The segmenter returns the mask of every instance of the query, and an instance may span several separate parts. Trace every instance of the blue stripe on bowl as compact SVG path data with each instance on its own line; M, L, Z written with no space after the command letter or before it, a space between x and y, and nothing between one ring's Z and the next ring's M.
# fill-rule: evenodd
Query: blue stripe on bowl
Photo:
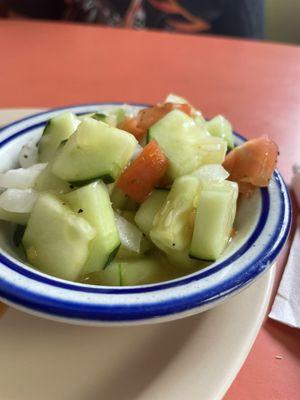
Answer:
M184 297L174 301L160 301L156 303L114 306L87 304L82 305L74 302L50 299L44 296L34 294L24 288L20 288L5 282L0 283L0 296L18 305L43 313L69 318L100 321L126 321L144 319L173 314L213 302L241 288L249 283L272 263L280 251L288 235L291 221L290 215L291 211L289 196L284 183L279 173L275 171L273 177L280 194L280 212L276 229L272 235L268 244L258 256L240 272L220 284L196 294ZM261 189L262 209L258 222L251 236L242 247L225 261L214 266L186 277L164 283L141 287L123 288L107 288L76 284L59 280L22 267L0 254L0 261L11 269L31 279L62 288L85 292L95 293L124 294L144 293L152 291L157 291L183 285L207 277L224 268L237 259L254 245L263 229L269 214L270 199L268 189ZM30 130L44 126L49 112L36 114L45 116L45 121L35 124L16 133L0 143L0 148L18 136L25 134ZM28 117L9 125L10 128L24 120L35 119L36 115L32 117ZM241 135L235 134L240 140L245 140ZM70 107L64 107L56 110L64 110ZM6 128L0 129L0 135ZM96 107L103 104L95 104ZM87 106L95 106L91 104Z

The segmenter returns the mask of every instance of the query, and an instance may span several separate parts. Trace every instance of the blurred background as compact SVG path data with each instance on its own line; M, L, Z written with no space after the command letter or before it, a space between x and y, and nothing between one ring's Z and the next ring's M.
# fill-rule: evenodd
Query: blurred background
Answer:
M65 20L74 22L115 26L120 26L137 29L161 29L172 31L195 34L213 34L269 40L279 42L300 43L300 0L152 0L0 0L0 16L6 18L28 18L52 20Z

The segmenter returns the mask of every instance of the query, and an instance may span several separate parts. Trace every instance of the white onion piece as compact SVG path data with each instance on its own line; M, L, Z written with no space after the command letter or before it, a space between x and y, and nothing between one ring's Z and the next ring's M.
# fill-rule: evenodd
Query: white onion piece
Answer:
M30 213L38 196L37 192L31 189L8 189L0 195L0 207L4 210L9 212L22 213Z
M27 168L33 165L38 163L38 149L37 145L36 140L31 140L31 141L24 145L21 150L18 157L18 161L21 167L23 168Z
M131 157L130 162L134 161L137 157L143 150L143 147L141 145L137 144L135 148Z
M142 240L143 235L141 231L133 224L129 222L124 218L115 212L115 218L118 231L121 243L125 248L133 252L140 253L141 240Z
M41 164L36 164L28 168L24 168L12 169L2 173L0 173L0 188L12 188L25 189L33 187L39 174L44 170L48 163L39 163Z
M216 181L220 182L223 181L229 177L229 173L219 164L209 164L201 167L193 172L192 175L195 176L201 181L205 182Z

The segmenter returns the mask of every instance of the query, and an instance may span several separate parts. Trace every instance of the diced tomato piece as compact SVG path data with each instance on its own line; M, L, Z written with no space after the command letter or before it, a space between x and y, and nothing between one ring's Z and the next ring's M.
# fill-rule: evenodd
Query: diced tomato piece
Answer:
M116 185L134 200L139 203L143 202L152 191L166 173L168 162L165 156L160 149L156 141L153 140L147 144L143 150L138 156L122 173Z
M143 137L144 137L145 133L145 131L137 126L138 125L138 121L137 117L134 117L130 118L125 118L118 126L118 128L126 131L134 135L136 139L140 142Z
M268 136L264 136L251 140L232 150L226 157L223 166L229 173L230 175L229 179L239 183L239 190L247 195L251 194L251 187L250 185L262 187L267 186L276 166L278 153L278 147L276 143L271 140Z

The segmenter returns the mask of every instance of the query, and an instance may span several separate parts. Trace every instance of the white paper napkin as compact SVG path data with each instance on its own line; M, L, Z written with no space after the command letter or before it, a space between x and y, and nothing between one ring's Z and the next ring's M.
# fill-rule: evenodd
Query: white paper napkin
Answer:
M300 217L298 217L295 235L291 248L287 264L271 311L269 317L292 327L300 328ZM294 176L292 182L292 188L295 194L297 201L300 207L300 166L294 166Z

